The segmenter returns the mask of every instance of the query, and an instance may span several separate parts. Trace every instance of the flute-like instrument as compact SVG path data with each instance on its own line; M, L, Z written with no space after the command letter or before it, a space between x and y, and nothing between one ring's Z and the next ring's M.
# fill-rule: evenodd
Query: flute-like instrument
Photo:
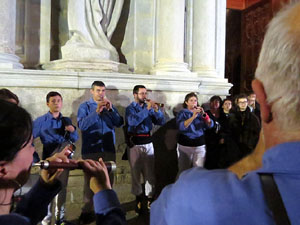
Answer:
M160 107L164 107L164 103L159 103L155 102L153 103ZM145 99L145 103L148 101L152 100L150 99Z
M65 162L56 162L45 160L43 160L41 161L32 165L34 167L39 167L42 169L58 169L60 168L72 170L77 169L82 169L81 165L77 162L72 160L69 161L69 163ZM115 162L111 161L108 161L104 162L108 172L112 172L116 170L116 166Z
M201 117L206 117L207 115L203 110L200 114L203 116ZM194 106L194 109L198 109L198 106Z

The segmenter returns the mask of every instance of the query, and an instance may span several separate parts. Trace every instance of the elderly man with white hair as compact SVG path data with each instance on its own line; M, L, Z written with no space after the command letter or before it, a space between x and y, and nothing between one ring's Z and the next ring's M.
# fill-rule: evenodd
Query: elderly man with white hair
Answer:
M249 225L300 224L300 115L300 2L286 8L277 14L270 23L264 40L256 72L256 78L252 84L253 89L256 94L261 107L261 118L266 149L262 161L262 167L255 171L250 172L241 179L231 172L224 170L214 170L208 171L202 168L193 168L182 173L176 183L168 186L164 189L158 199L151 206L151 225L158 225L205 225L231 225L238 224Z

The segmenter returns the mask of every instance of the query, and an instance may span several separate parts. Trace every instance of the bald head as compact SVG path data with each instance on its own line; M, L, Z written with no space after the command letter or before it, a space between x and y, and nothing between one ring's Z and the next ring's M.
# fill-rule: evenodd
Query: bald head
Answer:
M273 118L281 129L286 130L291 130L295 131L300 130L300 118L299 114L300 110L300 12L300 2L288 6L277 14L270 23L263 43L255 76L258 80L262 82L266 96L266 100L269 106Z

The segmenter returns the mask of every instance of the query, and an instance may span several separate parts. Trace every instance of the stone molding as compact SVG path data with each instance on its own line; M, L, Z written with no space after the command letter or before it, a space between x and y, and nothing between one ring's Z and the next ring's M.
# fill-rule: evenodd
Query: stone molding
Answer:
M120 73L78 72L34 70L16 70L8 69L6 70L0 70L0 80L1 86L10 87L50 88L59 88L82 89L90 88L91 83L95 80L102 80L106 85L108 89L115 90L132 90L133 86L137 84L142 84L154 91L177 92L197 92L201 94L215 94L224 96L228 94L229 89L231 88L232 84L228 83L228 79L224 79L209 77L200 77L173 75L163 75L157 76L153 75L131 74Z

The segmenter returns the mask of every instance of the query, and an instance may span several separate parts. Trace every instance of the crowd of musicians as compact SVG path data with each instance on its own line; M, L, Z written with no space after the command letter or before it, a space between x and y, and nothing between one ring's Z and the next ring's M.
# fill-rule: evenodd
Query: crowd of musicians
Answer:
M106 96L106 87L102 81L95 81L90 87L91 98L79 106L77 117L77 123L82 135L82 143L81 154L83 159L97 160L101 158L105 161L116 161L115 140L115 128L123 126L127 147L123 158L127 158L130 164L132 181L132 192L136 197L136 213L146 212L141 200L147 198L146 211L149 210L155 194L154 151L152 140L152 131L153 125L164 125L165 121L163 104L158 103L148 98L147 88L143 85L136 85L133 89L134 101L126 108L125 121L116 108ZM226 168L252 151L256 145L260 133L259 105L256 101L255 94L251 93L247 96L243 94L237 96L233 99L227 98L223 100L218 96L211 97L209 102L200 106L197 94L192 92L186 95L182 105L182 109L176 114L176 122L178 130L177 141L178 169L178 177L181 172L192 167L204 167L208 169ZM43 145L42 160L46 159L61 149L67 143L75 143L78 139L78 132L70 118L64 117L61 113L63 98L59 92L48 92L46 99L46 103L50 111L33 122L33 138L39 137ZM64 186L57 196L54 202L49 205L47 216L43 219L43 224L50 224L52 216L52 205L55 204L55 218L58 223L64 220L65 211L66 191L68 180L68 170L66 169L60 179ZM80 218L83 224L88 223L94 218L93 205L93 193L89 187L90 179L86 174L84 180L84 204ZM110 182L113 186L114 174L110 172ZM35 161L39 161L39 156L35 152ZM10 91L2 89L1 93Z
M7 89L0 89L0 225L18 225L51 224L51 218L57 224L73 224L65 220L66 189L68 181L68 170L61 167L41 169L39 178L26 195L21 196L22 187L28 181L33 161L40 161L39 156L35 151L33 140L39 137L43 145L42 159L50 165L75 165L80 167L84 174L84 192L83 207L79 219L79 224L89 224L95 220L97 225L126 225L126 218L116 193L113 189L114 173L109 173L105 161L116 161L115 140L119 138L115 133L115 127L123 127L126 138L127 150L123 157L128 159L131 170L132 184L132 192L136 197L136 210L138 214L148 215L150 207L150 225L157 225L223 225L242 224L246 225L261 224L300 224L299 204L300 194L300 121L299 117L300 97L300 1L295 1L274 16L269 24L262 47L252 86L254 93L242 94L234 97L222 99L218 96L212 96L208 103L200 105L197 93L187 93L182 103L182 107L171 120L166 121L163 105L148 98L147 88L141 84L133 87L133 102L126 108L124 117L120 115L117 109L107 97L105 84L99 80L92 83L90 91L91 98L80 105L77 114L77 127L73 125L71 119L62 115L63 97L59 92L51 91L46 96L46 105L50 111L33 121L30 114L20 106L18 97ZM173 153L167 146L169 155L164 153L166 158L175 153L178 173L171 184L165 187L156 200L152 202L157 195L155 188L158 183L154 171L159 151L155 139L163 128L167 128L172 120L176 125L176 138L167 139L173 135L160 135L166 145L176 141ZM264 144L263 155L251 154L252 160L256 161L255 170L250 171L241 178L228 170L219 170L228 167L254 150L259 137L261 125L263 129L262 136ZM81 160L71 159L74 143L79 139L78 130L82 133ZM16 190L20 190L18 203L14 203ZM51 206L55 204L55 217L51 213ZM153 132L154 125L162 127ZM256 103L256 94L260 104Z
M101 158L105 161L116 161L115 140L115 127L123 127L127 146L124 158L128 159L131 168L132 186L131 192L136 196L136 213L148 212L155 196L154 149L152 139L152 131L153 125L164 125L165 121L163 104L158 103L148 98L147 88L142 85L136 85L133 89L134 100L125 110L125 121L116 108L106 96L106 87L102 81L95 81L90 87L91 98L79 106L77 117L78 127L81 131L82 137L81 155L83 159L97 160ZM227 98L223 100L218 96L212 96L208 104L199 105L198 96L193 92L186 95L182 105L182 109L176 115L176 122L178 130L177 141L178 169L178 175L183 171L192 167L204 167L208 169L226 168L252 151L257 143L260 129L259 114L259 106L252 92L249 96L241 94L234 99ZM34 121L32 134L34 139L39 137L43 145L42 158L44 160L62 149L67 143L74 143L79 139L77 129L69 117L64 117L61 112L63 99L60 93L53 91L46 95L46 104L49 110L46 114L39 117ZM69 173L66 169L60 177L62 189L53 202L49 204L47 216L43 220L43 224L50 224L52 217L52 208L55 204L55 218L57 225L65 221L65 213L66 191ZM83 225L94 220L93 201L93 193L90 187L90 177L85 174L84 179L84 205L79 219ZM18 97L5 88L0 91L1 96L10 96L17 105ZM110 172L109 177L112 186L114 182L114 174ZM34 158L35 162L39 161L39 156L35 151ZM142 203L145 197L147 201L146 206Z

